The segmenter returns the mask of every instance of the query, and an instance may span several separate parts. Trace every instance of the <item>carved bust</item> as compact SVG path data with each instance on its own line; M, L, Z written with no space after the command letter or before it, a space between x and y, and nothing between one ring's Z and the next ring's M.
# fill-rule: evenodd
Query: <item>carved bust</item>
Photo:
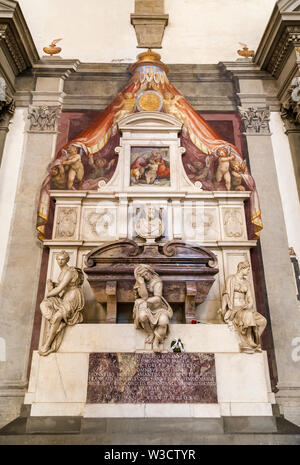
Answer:
M147 207L145 217L140 219L135 226L135 230L140 237L147 239L151 239L153 240L157 238L162 236L164 232L164 226L162 220L159 218L158 213L156 208L152 206Z

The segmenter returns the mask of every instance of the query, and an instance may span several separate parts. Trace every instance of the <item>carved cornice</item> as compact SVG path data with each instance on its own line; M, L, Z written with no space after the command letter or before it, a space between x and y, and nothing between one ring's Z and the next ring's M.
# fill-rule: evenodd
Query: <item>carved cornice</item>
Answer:
M41 106L36 106L38 107L33 106L29 108L28 119L30 120L30 124L29 131L34 132L51 132L56 131L57 127L57 122L61 112L62 108L61 106L50 106L45 105Z
M288 26L282 35L266 69L275 77L279 77L278 76L292 49L300 45L300 25L295 26Z
M264 134L269 135L270 133L269 120L270 122L270 110L266 108L254 108L256 107L245 108L239 107L239 111L241 116L242 124L242 132L248 135L251 134Z
M10 61L14 66L15 75L16 75L23 71L28 67L21 53L16 40L12 32L11 27L7 24L0 24L0 45L3 50L6 46L6 55Z
M2 63L5 69L6 66L10 67L14 76L16 76L27 68L32 66L39 58L38 54L25 20L21 10L17 2L6 0L0 0L0 49L4 55L7 63Z
M260 68L269 72L277 79L278 78L294 48L300 45L300 11L298 10L299 4L296 0L286 1L277 1L255 55L254 61Z

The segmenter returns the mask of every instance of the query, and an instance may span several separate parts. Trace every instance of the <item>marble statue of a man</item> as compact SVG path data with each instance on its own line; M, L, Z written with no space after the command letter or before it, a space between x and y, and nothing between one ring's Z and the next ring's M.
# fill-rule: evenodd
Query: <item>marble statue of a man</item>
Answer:
M66 326L81 323L83 319L82 312L84 305L84 298L82 289L82 285L84 280L83 272L78 268L69 266L68 263L70 256L66 251L62 251L57 254L56 259L61 271L59 275L57 284L48 279L47 286L47 291L46 296L40 305L41 312L49 323L48 333L44 344L39 348L39 354L45 356L52 352L56 352L61 344Z

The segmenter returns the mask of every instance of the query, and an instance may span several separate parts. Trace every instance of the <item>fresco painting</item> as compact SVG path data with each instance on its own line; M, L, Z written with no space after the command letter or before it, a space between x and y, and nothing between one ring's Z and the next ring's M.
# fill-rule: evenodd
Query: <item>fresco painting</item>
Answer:
M169 150L168 148L146 147L131 147L130 170L130 186L141 185L149 185L170 186L170 161Z
M49 217L50 203L49 189L97 190L100 180L109 183L117 166L118 158L114 149L118 146L120 139L118 124L121 118L138 111L161 111L174 116L182 123L181 144L186 150L183 156L183 164L187 175L192 183L201 183L202 189L226 191L235 190L246 190L251 192L250 201L250 220L254 238L258 236L262 226L260 206L255 184L241 151L232 143L221 138L204 118L198 114L181 94L170 82L167 77L168 67L161 62L158 54L150 51L139 55L140 61L132 65L130 70L133 75L127 86L118 94L107 107L96 116L93 121L74 138L70 138L64 146L60 147L53 162L49 166L48 176L44 181L41 192L37 226L40 239L44 239L46 226ZM170 186L170 167L167 153L157 148L144 148L145 153L140 155L144 162L137 163L138 156L134 150L131 154L130 173L130 186L154 185L158 186ZM153 59L153 65L143 64L143 54ZM157 109L153 108L153 102L157 104ZM155 155L151 151L160 154Z

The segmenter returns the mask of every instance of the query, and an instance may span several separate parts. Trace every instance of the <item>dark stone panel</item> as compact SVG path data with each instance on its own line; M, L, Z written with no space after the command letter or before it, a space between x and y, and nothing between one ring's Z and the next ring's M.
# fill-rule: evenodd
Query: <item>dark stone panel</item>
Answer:
M277 425L276 418L272 416L268 416L252 417L247 416L243 417L223 417L224 423L224 429L225 433L277 433Z
M194 353L164 353L160 354L146 353L91 353L89 360L89 371L87 397L87 403L217 403L217 392L214 354Z

